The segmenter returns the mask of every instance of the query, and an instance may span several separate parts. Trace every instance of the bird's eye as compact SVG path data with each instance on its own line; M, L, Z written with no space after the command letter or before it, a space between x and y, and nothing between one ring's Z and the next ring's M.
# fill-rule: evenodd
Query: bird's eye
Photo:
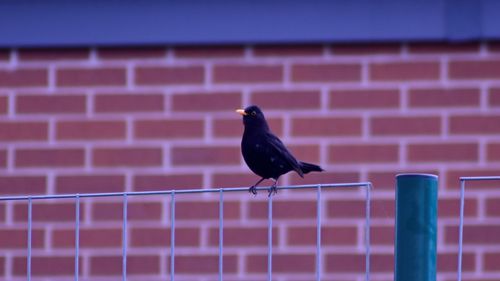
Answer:
M252 116L255 116L256 114L255 110L254 112L253 110L251 113Z

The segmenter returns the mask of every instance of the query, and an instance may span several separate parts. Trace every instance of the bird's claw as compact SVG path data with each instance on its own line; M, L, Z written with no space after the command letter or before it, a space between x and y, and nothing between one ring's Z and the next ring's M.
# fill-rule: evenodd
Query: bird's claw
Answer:
M256 186L251 186L249 189L249 193L252 193L253 195L257 195L257 193Z
M277 194L278 191L276 185L277 184L273 184L270 188L268 192L268 197L269 197L274 194Z

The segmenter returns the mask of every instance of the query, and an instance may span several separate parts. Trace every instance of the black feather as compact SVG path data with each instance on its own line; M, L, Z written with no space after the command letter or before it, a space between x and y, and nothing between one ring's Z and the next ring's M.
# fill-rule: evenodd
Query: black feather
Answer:
M255 194L255 186L264 179L274 179L275 183L271 188L270 194L276 191L275 185L280 176L291 171L295 171L299 176L303 177L303 175L313 171L320 172L324 170L318 165L298 161L285 146L280 139L271 132L263 113L256 105L245 108L244 112L240 111L243 115L244 131L241 144L241 149L244 160L250 169L262 179L249 189Z

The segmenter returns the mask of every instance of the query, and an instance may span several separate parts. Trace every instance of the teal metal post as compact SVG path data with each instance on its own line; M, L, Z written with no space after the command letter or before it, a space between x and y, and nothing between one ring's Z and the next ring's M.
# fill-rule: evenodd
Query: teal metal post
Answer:
M396 176L396 213L395 221L396 225L395 230L395 281L436 281L436 270L437 222L438 178L436 175L422 174L401 174Z

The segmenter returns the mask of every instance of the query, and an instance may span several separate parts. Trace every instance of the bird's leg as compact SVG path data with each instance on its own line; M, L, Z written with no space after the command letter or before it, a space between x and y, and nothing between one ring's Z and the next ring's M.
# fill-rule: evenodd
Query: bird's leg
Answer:
M278 179L273 179L274 183L272 185L269 190L268 197L269 197L273 194L277 194L277 185Z
M249 192L255 195L257 194L257 190L256 189L257 185L263 181L264 179L265 181L265 178L261 178L261 179L257 181L254 185L249 188Z

